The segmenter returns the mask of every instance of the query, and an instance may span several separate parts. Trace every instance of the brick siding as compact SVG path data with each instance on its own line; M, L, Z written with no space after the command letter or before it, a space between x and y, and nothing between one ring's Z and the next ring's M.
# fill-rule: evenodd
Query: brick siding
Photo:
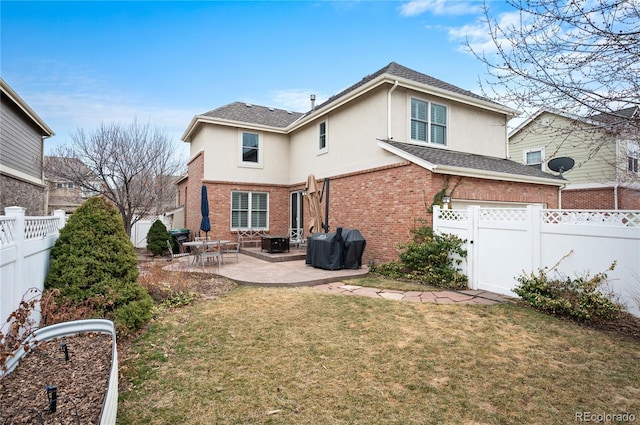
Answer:
M30 183L4 175L0 175L0 215L4 215L4 208L14 206L19 206L25 208L25 214L29 216L39 216L46 215L45 204L46 191L44 186L37 185Z
M329 232L335 232L338 227L358 229L367 241L363 262L381 264L398 258L397 244L410 240L410 229L420 225L422 219L428 225L432 224L429 209L436 194L448 183L448 192L456 199L500 201L506 202L542 203L551 208L557 208L557 187L434 174L427 170L409 162L355 173L331 177L329 184ZM200 220L200 188L202 183L207 185L210 205L211 235L217 238L234 240L236 236L230 229L231 191L256 191L269 193L269 233L274 234L287 234L289 227L289 197L291 191L303 189L304 182L292 187L202 180L203 154L198 154L189 165L189 179L179 185L180 203L184 202L186 211L185 222L193 237L198 235ZM310 216L306 200L304 204L305 231L308 231ZM324 183L321 179L318 184L321 189ZM324 201L321 206L324 214Z

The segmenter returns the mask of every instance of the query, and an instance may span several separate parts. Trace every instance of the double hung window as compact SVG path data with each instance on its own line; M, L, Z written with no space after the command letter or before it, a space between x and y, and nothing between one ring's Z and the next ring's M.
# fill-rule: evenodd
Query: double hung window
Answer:
M447 142L447 106L412 98L411 101L411 140L416 141L439 145L446 146Z
M639 168L638 166L638 162L640 154L640 148L638 143L631 141L627 141L627 172L638 173Z
M324 121L319 124L319 144L318 146L320 151L326 151L327 147L327 136L326 132L327 128L326 121Z
M231 224L232 230L243 229L268 229L268 193L264 192L255 192L233 191L231 203Z
M251 165L253 166L260 165L262 156L260 142L260 137L258 133L246 132L241 132L241 163L244 165Z
M523 152L524 159L524 163L529 166L542 170L543 169L544 155L542 149L532 149Z

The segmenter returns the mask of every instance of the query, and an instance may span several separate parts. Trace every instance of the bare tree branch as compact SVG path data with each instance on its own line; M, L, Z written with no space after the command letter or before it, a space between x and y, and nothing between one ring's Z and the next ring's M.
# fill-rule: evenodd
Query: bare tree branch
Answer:
M135 119L129 124L111 123L107 124L103 123L91 133L79 128L71 137L72 143L68 146L63 146L57 149L55 156L60 157L56 164L56 169L47 171L74 183L88 191L92 191L109 199L118 209L123 219L126 232L130 235L132 226L139 220L162 211L167 205L171 205L171 198L173 181L170 177L178 175L182 167L167 135L149 124L141 124Z
M575 0L571 1L549 0L508 0L515 12L510 16L492 17L489 3L485 3L483 18L495 51L489 52L467 40L466 46L487 68L489 77L480 82L485 95L529 113L551 106L562 111L587 118L594 118L603 114L623 120L630 120L627 116L616 114L621 109L640 105L640 3L636 0ZM638 120L632 120L628 124L638 130Z

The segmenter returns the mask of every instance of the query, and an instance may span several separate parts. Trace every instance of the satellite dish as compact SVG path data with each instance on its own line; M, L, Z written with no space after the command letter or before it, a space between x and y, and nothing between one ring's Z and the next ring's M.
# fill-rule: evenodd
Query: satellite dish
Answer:
M548 162L548 166L552 171L559 172L561 177L563 172L568 171L573 168L575 162L572 158L568 157L560 157L552 159Z

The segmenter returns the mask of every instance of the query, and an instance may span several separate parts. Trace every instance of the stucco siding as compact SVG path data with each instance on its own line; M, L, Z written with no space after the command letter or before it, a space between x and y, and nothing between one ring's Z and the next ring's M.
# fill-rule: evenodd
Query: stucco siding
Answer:
M502 158L506 158L506 115L484 110L435 96L404 89L397 89L393 94L392 126L393 140L411 142L410 120L411 116L411 99L415 98L445 106L447 107L447 140L446 149Z
M386 91L380 90L364 96L328 114L321 116L307 125L291 134L291 149L290 160L291 166L290 183L304 182L311 172L318 178L398 163L399 159L377 147L377 139L385 138L387 133L387 114ZM318 126L323 121L327 123L327 148L324 153L318 149Z
M258 183L288 184L289 165L286 160L289 156L289 141L287 136L266 131L258 131L250 129L241 129L233 127L206 125L198 132L192 140L190 149L192 157L200 151L208 152L204 159L204 180L218 180L238 181ZM241 153L240 144L243 131L259 134L261 155L261 164L249 166L241 164Z

